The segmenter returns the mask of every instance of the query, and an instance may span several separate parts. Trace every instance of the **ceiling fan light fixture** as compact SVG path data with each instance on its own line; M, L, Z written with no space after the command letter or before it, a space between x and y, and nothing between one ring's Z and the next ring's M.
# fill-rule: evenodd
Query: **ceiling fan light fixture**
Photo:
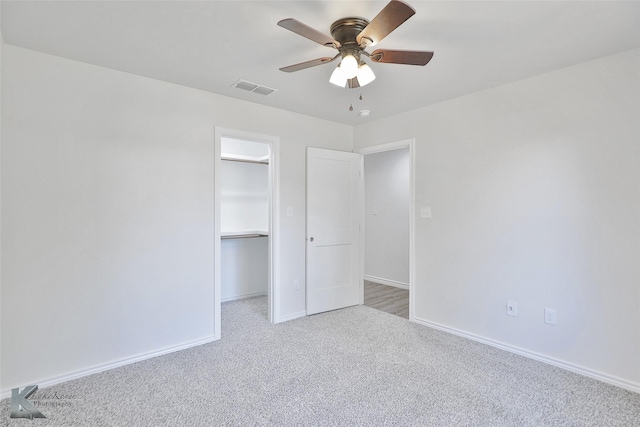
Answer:
M366 49L377 44L417 12L403 1L391 0L371 21L358 17L346 17L333 22L330 28L331 37L293 18L282 19L277 25L322 45L339 51L334 57L323 57L285 67L279 69L284 72L292 72L302 70L335 61L341 57L341 62L331 75L330 82L338 86L352 89L364 86L375 80L376 76L368 65L361 61L361 58L366 57L375 62L424 66L430 61L434 52L407 50L378 49L369 54Z
M360 86L364 86L372 82L376 78L373 71L366 63L362 63L358 70L357 76Z
M343 57L342 62L340 66L344 75L348 79L354 78L358 73L359 65L359 61L355 57L355 56L349 53Z
M344 74L340 66L339 64L333 72L330 78L330 83L334 84L335 85L344 88L347 82L347 78Z

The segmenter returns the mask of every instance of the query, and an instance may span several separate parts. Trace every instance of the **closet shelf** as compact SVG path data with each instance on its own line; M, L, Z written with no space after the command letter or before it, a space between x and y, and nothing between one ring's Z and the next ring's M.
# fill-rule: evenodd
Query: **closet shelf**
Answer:
M266 237L269 235L267 231L257 231L254 230L250 231L229 231L221 232L221 239L232 239L247 238Z
M260 164L264 164L269 165L269 156L260 157L248 156L232 154L221 154L221 160L226 161L230 161L248 163Z

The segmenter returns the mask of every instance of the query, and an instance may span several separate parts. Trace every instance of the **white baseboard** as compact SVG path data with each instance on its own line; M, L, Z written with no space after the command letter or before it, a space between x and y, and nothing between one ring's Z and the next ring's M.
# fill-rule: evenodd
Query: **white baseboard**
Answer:
M535 360L567 370L575 373L601 381L633 392L640 393L640 383L630 381L571 363L504 343L466 332L419 318L414 316L414 322L435 329L459 336L526 357Z
M274 323L281 323L299 318L304 317L307 315L306 311L302 311L302 312L295 313L293 314L275 319Z
M235 295L222 298L221 301L222 303L237 300L254 297L267 295L267 291L261 291L259 292L247 293L243 294Z
M91 367L49 378L44 378L38 381L33 381L28 384L19 385L22 387L33 384L37 384L39 388L44 388L72 380L109 370L152 358L183 350L215 341L214 336L209 336L201 339L154 351L137 355L112 362ZM11 389L5 389L0 392L0 398L11 398Z
M365 280L377 283L402 289L409 290L410 287L408 283L401 282L389 279L380 278L375 276L366 275L365 274L364 279Z

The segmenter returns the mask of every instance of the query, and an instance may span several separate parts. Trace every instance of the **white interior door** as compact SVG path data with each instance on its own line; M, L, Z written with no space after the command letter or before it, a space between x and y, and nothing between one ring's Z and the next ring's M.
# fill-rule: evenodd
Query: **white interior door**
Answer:
M359 304L361 283L360 264L360 178L361 154L313 148L307 148L307 248L306 309L308 315Z

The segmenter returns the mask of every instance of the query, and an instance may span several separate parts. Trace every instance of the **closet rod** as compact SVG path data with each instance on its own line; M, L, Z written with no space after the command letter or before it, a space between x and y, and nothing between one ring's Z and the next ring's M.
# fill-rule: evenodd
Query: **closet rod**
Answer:
M264 237L268 237L268 234L261 234L255 233L257 234L245 234L229 235L225 235L221 236L221 239L236 239L251 238Z
M221 157L221 160L226 161L239 162L248 163L259 164L263 164L267 165L269 164L268 160L263 161L261 160L251 160L245 159L229 158Z

